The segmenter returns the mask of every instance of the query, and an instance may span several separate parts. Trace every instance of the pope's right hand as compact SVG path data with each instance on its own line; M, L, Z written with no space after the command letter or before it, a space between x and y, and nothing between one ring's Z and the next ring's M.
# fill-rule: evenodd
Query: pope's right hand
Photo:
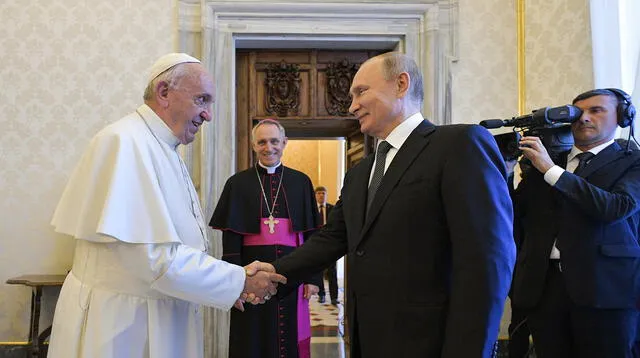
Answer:
M240 299L253 304L260 304L265 302L277 293L277 287L278 283L286 284L287 280L285 277L279 274L275 273L275 268L270 264L257 261L245 266L246 277L244 289Z

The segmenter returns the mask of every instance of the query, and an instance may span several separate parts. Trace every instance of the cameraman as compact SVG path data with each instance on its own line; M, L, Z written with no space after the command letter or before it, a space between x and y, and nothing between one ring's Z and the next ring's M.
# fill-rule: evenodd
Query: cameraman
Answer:
M569 151L561 153L559 163L554 163L539 138L528 136L521 139L520 148L535 170L528 171L514 193L514 235L519 247L513 284L513 303L527 310L527 323L532 333L537 357L632 357L632 349L635 338L638 315L636 304L640 291L640 247L638 241L638 232L640 219L640 152L627 150L613 140L618 125L625 127L632 123L635 110L627 94L618 89L597 89L578 95L572 102L584 112L571 126L575 146ZM592 158L581 159L585 155Z

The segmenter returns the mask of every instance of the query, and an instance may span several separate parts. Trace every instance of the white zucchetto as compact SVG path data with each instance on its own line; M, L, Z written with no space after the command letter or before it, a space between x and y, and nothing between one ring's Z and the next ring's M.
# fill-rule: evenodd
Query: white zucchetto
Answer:
M154 79L164 72L176 65L183 63L200 63L200 60L193 57L184 53L169 53L161 57L149 68L148 73L148 79L147 83L151 83Z

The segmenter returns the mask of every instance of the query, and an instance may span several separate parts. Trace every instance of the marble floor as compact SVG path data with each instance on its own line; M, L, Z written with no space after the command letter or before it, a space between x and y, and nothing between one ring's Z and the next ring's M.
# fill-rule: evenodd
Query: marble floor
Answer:
M322 304L318 302L318 296L313 296L310 301L311 327L312 325L311 354L311 358L348 358L346 345L342 337L343 327L344 307L341 303L336 306L332 305L328 296L326 303ZM339 293L339 299L342 303L343 290L340 286Z

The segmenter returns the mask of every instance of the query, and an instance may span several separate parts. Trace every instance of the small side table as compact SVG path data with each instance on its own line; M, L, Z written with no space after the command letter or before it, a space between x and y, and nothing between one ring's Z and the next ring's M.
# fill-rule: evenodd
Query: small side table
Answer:
M41 346L46 338L51 334L51 327L49 327L39 334L39 324L42 292L42 288L46 286L62 286L66 275L23 275L6 280L6 284L18 284L27 286L32 288L31 311L31 317L29 335L30 357L40 357Z

